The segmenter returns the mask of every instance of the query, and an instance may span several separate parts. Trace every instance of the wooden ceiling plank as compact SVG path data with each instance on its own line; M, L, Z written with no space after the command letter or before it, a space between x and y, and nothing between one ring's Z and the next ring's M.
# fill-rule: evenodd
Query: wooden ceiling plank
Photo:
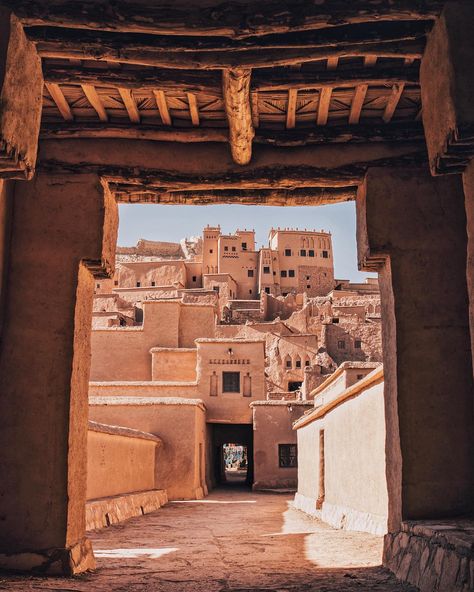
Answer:
M325 87L320 90L319 97L319 103L317 115L317 125L323 126L327 124L332 93L332 87Z
M351 125L358 124L360 120L361 114L368 88L367 83L362 85L358 85L355 90L354 97L352 101L349 118L349 124Z
M187 95L188 102L191 120L192 124L196 127L200 125L199 113L196 95L188 92Z
M405 87L405 84L396 84L392 87L392 91L388 99L387 104L382 118L385 123L389 123L392 119L396 110Z
M81 84L82 88L85 95L96 112L101 122L108 122L108 116L106 111L98 94L96 89L93 85L87 84Z
M136 124L140 123L140 115L134 98L131 90L126 88L118 88L121 97L128 114L129 118L131 122Z
M287 116L286 121L286 129L293 129L296 124L296 114L297 98L298 92L296 89L290 88L288 92Z
M62 116L65 121L73 121L74 119L71 109L59 85L55 83L44 83L50 95L57 107Z
M172 126L172 120L169 111L166 96L164 90L153 90L153 92L160 115L163 124L167 126Z
M252 91L251 94L251 103L252 121L254 128L258 128L259 126L260 121L259 110L259 95L258 91Z
M250 162L252 154L252 142L255 134L253 124L250 91L251 70L245 69L237 69L233 70L223 70L222 77L222 85L226 114L229 127L229 142L233 159L238 164L244 165Z
M337 57L332 57L327 60L327 70L332 71L337 69L339 62L339 57L335 56Z
M377 56L373 55L369 55L364 57L364 66L367 67L373 67L376 65L377 61Z

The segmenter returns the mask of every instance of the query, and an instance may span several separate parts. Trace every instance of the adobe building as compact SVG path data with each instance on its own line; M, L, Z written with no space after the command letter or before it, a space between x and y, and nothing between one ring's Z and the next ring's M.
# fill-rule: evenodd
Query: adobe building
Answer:
M86 534L88 400L93 286L113 279L118 219L117 203L320 205L352 200L356 203L359 268L379 272L384 371L385 465L387 492L387 526L383 563L399 577L428 591L472 589L473 444L474 250L474 190L472 82L474 7L470 0L314 2L289 3L244 1L236 4L180 2L167 14L155 3L102 2L92 3L2 0L0 63L0 385L0 515L2 519L0 567L28 572L75 574L94 568L93 548ZM343 505L344 499L327 498L333 506ZM133 448L138 434L125 436Z

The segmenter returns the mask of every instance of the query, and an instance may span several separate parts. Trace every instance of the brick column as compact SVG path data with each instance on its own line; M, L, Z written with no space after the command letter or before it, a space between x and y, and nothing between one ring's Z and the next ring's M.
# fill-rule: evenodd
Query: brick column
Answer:
M117 207L114 199L101 185L96 175L40 176L29 182L17 182L14 189L11 223L11 241L5 300L6 313L1 337L0 370L1 397L0 402L0 567L46 573L75 574L95 566L91 546L85 537L86 455L90 353L90 334L94 277L108 277L113 267L117 226Z
M364 268L380 270L382 304L387 438L387 474L389 497L389 531L399 531L403 519L438 519L462 515L472 510L473 497L474 466L472 462L474 427L472 408L473 379L469 329L466 272L466 219L461 175L433 177L421 169L369 169L365 184L359 191L357 203L359 263Z

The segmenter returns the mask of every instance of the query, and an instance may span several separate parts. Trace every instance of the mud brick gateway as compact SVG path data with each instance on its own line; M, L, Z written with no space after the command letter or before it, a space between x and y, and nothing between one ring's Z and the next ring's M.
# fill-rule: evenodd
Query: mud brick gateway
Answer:
M118 202L190 203L321 204L356 199L359 267L379 271L383 325L388 529L383 562L401 578L416 581L422 590L472 589L472 543L455 544L440 533L461 528L466 538L473 509L473 389L474 121L472 64L474 60L474 4L469 0L346 0L196 3L192 2L2 0L0 51L0 237L0 331L0 510L2 567L69 575L94 567L93 549L85 534L87 412L93 279L111 277L114 268ZM423 574L410 566L423 564Z

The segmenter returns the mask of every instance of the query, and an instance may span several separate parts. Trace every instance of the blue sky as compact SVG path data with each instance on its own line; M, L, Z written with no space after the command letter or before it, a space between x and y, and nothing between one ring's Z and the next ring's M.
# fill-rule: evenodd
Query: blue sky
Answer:
M266 245L269 228L274 227L324 230L332 232L336 278L358 281L373 274L362 273L357 270L357 263L355 229L355 202L347 202L332 205L313 207L283 207L228 205L204 206L181 206L136 204L120 206L120 222L118 244L122 246L132 246L141 238L152 240L177 241L186 236L200 235L204 226L220 224L224 233L232 233L238 228L255 229L257 246Z

